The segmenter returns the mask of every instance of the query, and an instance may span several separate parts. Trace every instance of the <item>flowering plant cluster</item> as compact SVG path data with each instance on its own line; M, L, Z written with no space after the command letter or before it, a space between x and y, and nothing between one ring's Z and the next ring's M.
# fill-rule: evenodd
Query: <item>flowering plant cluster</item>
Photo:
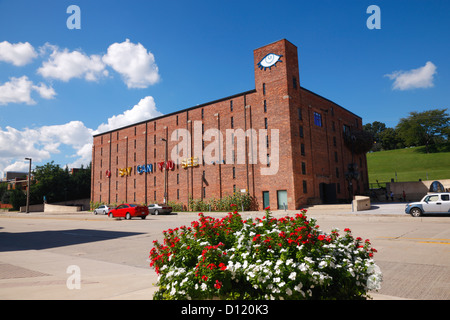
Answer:
M205 216L200 212L198 221L193 221L189 227L184 226L164 231L164 242L153 241L154 246L150 252L150 266L154 268L159 276L158 281L159 290L154 294L154 299L209 299L215 297L223 299L367 299L369 290L379 290L382 276L373 259L375 249L371 247L370 241L353 237L349 229L344 229L344 235L340 236L336 228L329 234L321 232L314 219L307 220L304 210L293 217L273 218L266 207L266 214L262 219L258 218L245 220L236 211L221 219Z

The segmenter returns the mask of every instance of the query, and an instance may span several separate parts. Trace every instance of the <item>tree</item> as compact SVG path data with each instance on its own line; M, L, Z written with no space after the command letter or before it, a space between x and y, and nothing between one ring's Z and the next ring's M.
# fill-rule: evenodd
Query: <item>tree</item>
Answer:
M363 126L363 130L373 135L374 142L373 146L371 150L374 151L378 151L382 149L383 148L382 141L382 135L385 130L386 130L386 126L384 123L377 121L372 122L374 123L368 123Z
M44 196L48 202L60 202L83 198L88 198L90 195L91 173L90 166L86 169L82 168L71 175L67 167L64 169L57 165L53 161L42 166L37 166L34 171L35 183L31 185L30 194L30 202L34 204L43 203Z
M369 132L355 128L351 128L344 133L344 142L349 149L355 154L360 154L367 153L371 149L373 145L374 139L373 135Z
M446 111L448 109L435 109L422 112L411 112L409 117L400 119L396 129L399 135L404 141L407 146L412 146L425 145L427 154L429 151L429 146L436 143L436 142L448 140L450 121L450 116Z

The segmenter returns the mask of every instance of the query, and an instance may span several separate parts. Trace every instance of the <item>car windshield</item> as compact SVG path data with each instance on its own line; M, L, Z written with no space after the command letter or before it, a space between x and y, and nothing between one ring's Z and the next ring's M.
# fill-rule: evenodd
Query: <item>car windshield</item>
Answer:
M129 206L132 207L136 207L138 205L134 204L130 204Z

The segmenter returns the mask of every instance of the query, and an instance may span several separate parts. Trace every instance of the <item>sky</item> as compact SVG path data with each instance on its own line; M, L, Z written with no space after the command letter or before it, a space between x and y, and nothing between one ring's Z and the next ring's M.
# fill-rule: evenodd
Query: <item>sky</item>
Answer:
M90 164L93 135L147 119L254 89L253 50L281 39L286 39L298 47L301 86L327 98L362 117L364 124L379 121L392 128L411 112L448 108L450 83L450 0L362 0L270 1L224 0L220 1L86 0L0 0L0 179L6 171L28 171L28 162L24 158L33 158L33 167L50 162L71 168Z

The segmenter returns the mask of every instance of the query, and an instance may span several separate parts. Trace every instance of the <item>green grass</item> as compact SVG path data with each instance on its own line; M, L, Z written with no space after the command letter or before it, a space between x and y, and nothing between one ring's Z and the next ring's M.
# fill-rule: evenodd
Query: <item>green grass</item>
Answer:
M390 182L392 178L395 179L395 173L397 173L397 182L425 180L429 180L450 179L450 152L428 153L424 153L425 147L416 147L410 148L369 153L367 155L369 179L369 183L376 184L376 179L380 182Z

